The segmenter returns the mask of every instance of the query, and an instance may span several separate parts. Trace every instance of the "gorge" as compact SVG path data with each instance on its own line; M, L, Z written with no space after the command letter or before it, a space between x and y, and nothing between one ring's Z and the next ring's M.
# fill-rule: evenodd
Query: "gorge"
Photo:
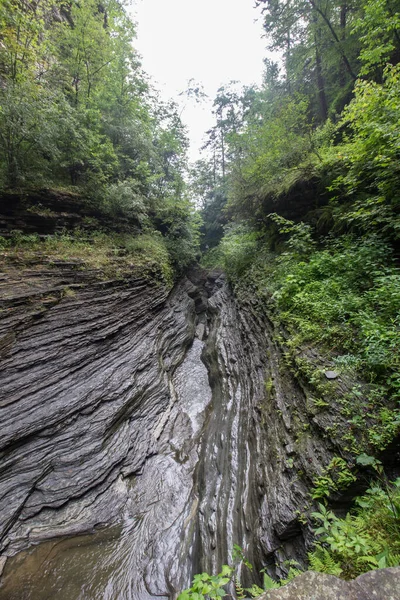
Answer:
M247 80L251 64L235 4L224 0L225 10L197 3L198 19L184 0L145 4L166 37L165 44L150 26L151 51L158 62L180 76L183 57L194 71L174 99L166 98L142 67L135 36L140 29L126 0L5 0L0 2L0 600L250 600L399 600L400 520L400 8L398 0L287 0L255 0L266 46L258 85ZM231 52L221 41L221 33L233 32L230 15L239 23L231 43L239 53L246 79L231 81L220 60ZM199 116L208 106L210 122L198 154L194 155L186 122L192 103ZM215 68L215 90L208 89L195 75L210 41L218 42L206 76ZM202 34L201 18L211 40L195 42L194 27Z
M257 567L267 562L279 575L283 560L305 556L305 541L310 533L298 517L304 511L312 478L333 453L334 443L323 438L324 420L308 416L305 393L286 368L271 325L255 304L236 301L221 272L192 271L168 295L164 286L134 275L124 280L97 281L94 273L80 271L77 264L35 265L19 273L3 272L2 285L1 465L2 563L4 567L0 599L53 598L61 592L64 599L125 598L137 600L175 597L197 571L214 572L231 557L235 543Z

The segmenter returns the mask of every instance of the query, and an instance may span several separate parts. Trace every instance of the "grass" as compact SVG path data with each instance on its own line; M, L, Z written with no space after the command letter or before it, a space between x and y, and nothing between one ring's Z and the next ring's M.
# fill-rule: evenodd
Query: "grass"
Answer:
M76 268L81 270L88 269L96 271L99 278L107 278L112 277L123 278L130 274L133 270L150 273L154 278L162 281L171 287L173 282L173 274L168 252L164 243L162 236L152 233L135 236L124 234L116 234L110 235L99 232L95 232L89 235L78 230L77 232L41 237L36 234L24 234L18 231L13 231L10 239L0 238L0 260L4 265L11 264L20 266L32 264L45 263L49 265L53 263L76 263Z

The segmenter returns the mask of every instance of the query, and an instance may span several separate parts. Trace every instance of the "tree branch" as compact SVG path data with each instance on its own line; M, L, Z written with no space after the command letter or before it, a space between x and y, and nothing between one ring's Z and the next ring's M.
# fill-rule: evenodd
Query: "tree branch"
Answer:
M337 44L347 70L353 79L356 80L357 76L354 72L346 55L344 51L340 40L333 27L331 23L324 12L319 8L314 0L308 0L312 7L322 18L328 27L334 39Z

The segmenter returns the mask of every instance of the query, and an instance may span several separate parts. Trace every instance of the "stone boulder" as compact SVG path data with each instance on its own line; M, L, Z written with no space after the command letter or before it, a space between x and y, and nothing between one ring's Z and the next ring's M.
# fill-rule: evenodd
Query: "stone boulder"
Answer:
M369 571L356 579L348 582L331 575L309 571L297 577L291 582L282 588L268 591L259 598L259 600L400 600L400 567Z

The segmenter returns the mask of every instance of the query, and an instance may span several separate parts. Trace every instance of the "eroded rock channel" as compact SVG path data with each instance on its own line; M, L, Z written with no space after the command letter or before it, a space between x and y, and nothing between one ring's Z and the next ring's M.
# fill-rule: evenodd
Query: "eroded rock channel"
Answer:
M298 516L307 498L307 475L299 479L298 470L316 469L330 454L317 422L312 424L313 435L298 435L304 430L302 417L306 395L280 367L280 354L268 325L249 304L238 305L220 273L192 272L168 296L164 289L141 278L101 283L78 271L61 268L27 273L13 286L12 272L3 275L2 290L0 414L1 424L0 529L3 573L0 583L0 599L127 600L174 599L200 569L214 572L232 555L233 543L241 546L255 566L278 563L280 558L303 555L308 532L303 531Z

